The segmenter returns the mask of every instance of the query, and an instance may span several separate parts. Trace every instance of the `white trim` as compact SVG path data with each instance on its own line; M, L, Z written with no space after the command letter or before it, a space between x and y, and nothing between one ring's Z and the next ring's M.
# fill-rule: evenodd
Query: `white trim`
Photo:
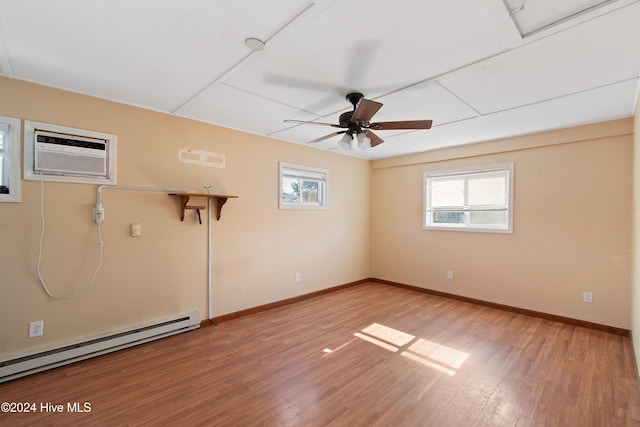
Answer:
M636 89L635 96L633 102L632 115L634 115L635 116L638 112L637 108L638 106L638 101L640 98L640 78L636 80Z
M21 202L21 177L20 154L20 146L21 124L20 119L10 117L0 116L0 123L7 125L6 138L3 142L3 155L8 161L4 163L3 172L9 183L9 194L0 194L0 202ZM6 171L4 169L8 165L10 170Z

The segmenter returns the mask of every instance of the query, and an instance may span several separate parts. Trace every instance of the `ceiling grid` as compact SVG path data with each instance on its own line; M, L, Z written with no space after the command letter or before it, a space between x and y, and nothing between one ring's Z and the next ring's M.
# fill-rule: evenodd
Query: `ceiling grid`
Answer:
M302 144L336 131L330 127L285 123L284 119L338 123L340 114L353 109L345 97L350 92L362 92L366 98L384 104L371 122L434 120L431 130L394 129L374 131L386 142L365 151L338 149L340 135L309 145L371 160L633 116L636 107L640 69L640 24L640 0L563 0L562 5L554 0L482 0L478 2L443 2L435 0L407 0L397 3L380 0L278 0L278 6L259 0L231 2L152 0L95 0L89 4L81 0L3 0L0 6L0 74L11 77ZM253 45L244 43L249 38L257 39Z

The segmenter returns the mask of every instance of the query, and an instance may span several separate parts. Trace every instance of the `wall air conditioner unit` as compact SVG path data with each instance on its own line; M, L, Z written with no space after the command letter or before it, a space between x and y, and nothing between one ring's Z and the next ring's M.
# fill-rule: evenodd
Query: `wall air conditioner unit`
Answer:
M114 135L59 126L50 124L25 121L24 142L25 149L24 164L24 178L28 180L40 180L65 182L116 185L116 149L117 137Z

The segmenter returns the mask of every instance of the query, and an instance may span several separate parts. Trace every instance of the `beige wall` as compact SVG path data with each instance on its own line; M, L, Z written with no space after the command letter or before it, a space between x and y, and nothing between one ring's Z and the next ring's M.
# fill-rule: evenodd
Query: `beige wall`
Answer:
M416 155L372 162L372 222L373 226L372 253L373 277L527 309L624 328L630 328L632 169L632 120L623 120L451 149L428 152ZM423 172L497 163L514 162L514 234L502 234L423 230ZM582 303L582 291L593 291L594 304ZM446 280L446 271L454 271L454 280Z
M116 134L118 138L118 185L164 187L197 191L210 184L214 193L239 195L224 206L221 222L212 221L213 316L220 315L370 277L370 175L367 161L106 101L0 77L0 115ZM184 224L179 221L179 201L162 193L104 190L102 200L106 212L103 225L104 263L90 292L66 301L47 298L35 276L40 228L40 182L22 181L22 203L0 203L0 357L119 330L196 310L204 320L207 316L207 226L198 225L193 212L188 212ZM97 260L97 228L90 217L97 190L96 185L46 183L45 191L46 226L42 270L52 292L63 294L80 290L88 281ZM278 165L281 161L329 169L328 209L319 211L278 210ZM210 151L226 155L226 169L216 169L177 162L180 147ZM38 338L27 339L28 322L43 319L45 335ZM128 235L131 223L142 223L143 237L133 238ZM301 282L294 282L295 272L301 272Z
M214 192L241 196L226 203L221 221L212 221L213 317L368 277L373 277L619 327L638 329L640 322L631 310L632 222L632 195L633 145L640 144L629 119L371 162L10 79L0 77L0 115L118 134L118 185L166 187L198 191L211 184ZM107 190L102 195L105 208L103 268L90 292L70 300L51 300L42 290L35 275L40 227L40 182L22 181L22 203L0 203L0 357L114 331L196 310L207 317L207 230L189 211L184 224L179 221L178 201L163 194ZM422 172L509 161L515 162L514 234L496 234L422 230ZM46 230L42 269L52 291L63 294L81 289L88 281L96 261L96 226L90 219L96 191L95 185L45 183ZM277 210L279 160L329 169L329 209L320 211ZM212 169L177 162L178 148L202 149L226 155L226 169ZM45 336L27 339L28 322L45 320ZM130 223L142 223L143 238L128 237ZM581 303L582 290L593 291L594 304ZM454 271L454 280L446 281L447 270ZM293 281L296 271L302 274L302 282Z
M632 275L632 317L631 328L634 350L636 357L636 362L640 354L640 113L636 105L636 110L634 118L633 159L634 170L633 177L633 228ZM640 98L637 104L640 105ZM637 361L636 366L640 365Z

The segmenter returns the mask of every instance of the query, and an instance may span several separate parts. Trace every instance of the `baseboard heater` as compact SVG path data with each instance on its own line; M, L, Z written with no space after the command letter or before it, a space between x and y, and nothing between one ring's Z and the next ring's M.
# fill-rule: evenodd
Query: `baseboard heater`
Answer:
M0 383L35 373L105 354L169 336L199 328L200 324L200 318L199 313L195 312L164 321L105 336L74 343L51 349L37 351L0 360Z

